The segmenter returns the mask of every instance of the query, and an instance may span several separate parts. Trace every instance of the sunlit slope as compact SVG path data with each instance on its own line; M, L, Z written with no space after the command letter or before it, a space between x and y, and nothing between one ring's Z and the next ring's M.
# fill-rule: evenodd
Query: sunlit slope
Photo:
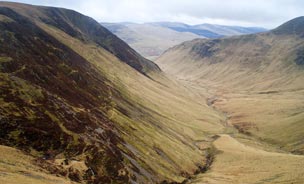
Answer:
M196 184L202 183L219 184L228 184L232 183L239 184L248 184L265 183L270 184L283 183L290 184L288 183L300 184L304 182L302 165L304 164L304 156L293 155L289 154L272 152L265 151L257 148L242 144L232 137L228 135L221 135L214 143L215 146L219 151L215 161L212 166L211 170L205 174L200 175L194 179L193 179L191 183Z
M26 155L20 151L13 148L1 145L0 148L1 153L0 162L0 173L1 171L0 183L11 184L21 184L19 183L28 184L56 184L60 183L65 184L73 184L77 182L72 182L66 178L62 176L57 176L53 175L48 171L34 164L35 160L33 157Z
M0 87L1 96L0 100L1 126L1 144L16 147L41 160L41 166L45 167L49 161L52 165L46 168L56 174L76 182L115 183L159 183L165 180L169 182L174 181L181 182L198 170L204 164L213 135L223 132L224 127L221 123L225 117L207 106L205 97L188 89L166 77L153 62L145 59L138 54L126 44L105 29L92 19L70 10L9 3L0 3L0 32L1 39L0 74L1 78ZM67 176L65 172L71 169L63 166L60 171L55 169L66 162L72 161L76 161L85 165L84 170L74 170ZM198 143L205 146L197 147Z
M123 137L130 146L127 146L131 155L136 155L141 159L138 164L142 165L142 170L147 178L152 177L145 173L150 171L158 176L157 180L163 176L173 180L182 181L181 172L185 176L194 172L197 168L197 166L204 163L204 152L199 151L195 144L196 141L206 140L207 146L211 136L222 131L224 128L221 124L223 117L219 114L208 107L203 97L194 98L195 94L166 78L163 74L151 73L149 75L153 80L141 75L120 62L102 49L88 44L84 44L75 39L68 37L60 31L55 29L50 29L42 25L43 28L80 54L94 65L112 82L113 87L119 90L121 94L113 94L113 99L116 105L108 113L112 121L116 122Z
M226 112L230 124L235 126L240 132L254 136L289 151L297 153L303 153L304 146L303 142L304 128L304 113L303 115L304 103L304 72L303 59L304 41L302 32L303 20L303 16L286 23L274 30L264 33L220 39L208 40L198 39L181 44L169 50L156 61L163 70L179 79L189 83L197 88L202 89L209 92L209 96L210 104L221 111Z
M216 85L225 86L233 88L238 88L244 90L250 89L261 90L276 89L280 90L287 89L302 89L303 67L300 62L296 62L297 57L299 57L299 52L304 48L303 40L295 35L278 35L270 32L256 35L249 35L222 39L208 40L198 39L184 43L168 50L163 56L156 61L164 71L174 75L181 79L202 80L212 81Z

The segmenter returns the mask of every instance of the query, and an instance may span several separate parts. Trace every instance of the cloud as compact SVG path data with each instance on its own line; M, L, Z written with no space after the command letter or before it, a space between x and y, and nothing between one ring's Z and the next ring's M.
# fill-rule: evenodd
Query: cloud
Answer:
M298 0L231 0L227 1L219 0L81 0L77 1L67 0L16 0L19 2L42 5L65 7L79 11L94 18L99 21L108 22L136 22L171 21L184 22L190 24L210 23L232 25L255 26L261 26L269 28L275 27L286 21L301 15L304 10L304 1Z

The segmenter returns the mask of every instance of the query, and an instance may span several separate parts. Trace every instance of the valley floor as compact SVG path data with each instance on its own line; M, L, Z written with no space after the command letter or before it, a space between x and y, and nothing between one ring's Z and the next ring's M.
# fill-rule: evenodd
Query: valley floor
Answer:
M213 144L220 152L217 156L211 168L207 173L199 175L190 183L225 184L255 184L270 183L299 184L304 183L304 178L303 176L304 172L303 168L304 162L304 156L264 151L264 150L245 145L231 136L223 133Z
M262 125L259 124L259 115L263 118L273 119L274 122L280 113L273 113L273 116L267 117L266 113L270 113L276 110L281 110L281 116L287 116L284 110L288 109L288 104L299 104L294 102L292 97L287 94L277 94L280 98L273 95L269 96L257 95L241 92L230 92L224 89L216 88L211 87L213 83L207 83L203 85L189 81L180 80L184 87L195 94L206 97L206 103L212 108L226 118L222 123L226 128L212 144L217 151L213 163L207 172L197 175L187 183L196 184L200 183L217 184L267 184L271 183L294 184L299 184L304 183L304 156L292 154L278 144L272 144L266 141L261 140L257 135L261 135L259 129ZM246 122L246 118L250 119L250 116L244 115L252 110L250 122L254 122L248 127L241 123L244 127L235 126L240 122ZM251 106L253 102L256 104L261 103L261 105L251 109L242 108L245 106ZM287 135L291 135L286 128L286 135L281 134L283 140ZM236 103L236 99L244 102L241 104ZM295 99L300 99L295 91ZM287 98L290 103L285 103ZM272 102L269 106L268 102ZM278 102L279 106L275 106ZM278 127L273 128L278 130Z

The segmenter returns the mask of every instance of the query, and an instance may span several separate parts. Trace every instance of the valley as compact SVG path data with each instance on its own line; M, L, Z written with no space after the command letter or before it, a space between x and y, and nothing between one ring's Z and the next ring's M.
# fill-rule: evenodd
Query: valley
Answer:
M286 23L270 32L252 35L210 40L197 39L189 42L185 42L166 51L156 62L162 70L179 81L190 91L195 92L206 98L206 104L223 116L222 123L225 127L222 134L218 134L219 138L213 142L214 147L219 151L209 171L196 177L193 183L303 183L303 169L299 166L303 164L303 119L304 98L303 83L303 66L297 62L297 53L303 48L303 41L301 37L301 28L303 17L299 17ZM287 29L294 30L292 34L288 33Z
M287 147L292 149L288 150L281 144L270 141L251 133L251 131L260 132L256 124L258 117L265 118L267 117L266 113L269 113L269 106L276 111L287 105L284 101L288 99L289 103L293 105L298 103L292 97L292 95L277 94L277 99L270 95L239 92L232 92L227 90L212 88L212 83L206 82L201 86L196 83L180 80L180 82L190 90L208 98L206 100L206 104L223 116L221 124L225 127L221 134L217 134L215 138L212 142L214 157L212 164L206 172L197 175L190 179L187 183L207 183L216 184L221 183L225 184L232 183L287 183L303 183L304 181L302 165L304 164L304 156L298 152L293 152L294 145ZM282 134L275 139L287 140L289 139ZM247 117L246 116L248 112L253 113L247 118L253 123L245 123ZM278 117L279 113L272 113L269 118ZM285 131L288 136L295 132L289 133ZM294 96L295 99L300 99L299 96ZM288 114L281 114L282 118ZM283 108L287 110L288 106ZM279 103L280 104L272 104L270 103ZM265 114L260 112L265 111Z
M213 144L221 153L218 154L215 161L212 165L210 171L205 174L198 175L191 183L212 183L216 184L225 183L275 183L303 183L304 180L303 175L303 169L300 169L304 162L304 157L296 155L265 151L239 142L239 141L227 134L222 134Z
M103 27L95 20L72 10L7 2L0 2L0 143L0 183L13 184L22 182L27 183L90 183L94 184L113 183L160 183L164 184L189 183L258 184L267 183L294 183L299 184L304 182L304 123L304 73L302 52L304 47L302 29L304 25L303 17L292 20L273 30L263 33L212 39L196 39L184 42L169 49L153 62L144 58L122 40Z

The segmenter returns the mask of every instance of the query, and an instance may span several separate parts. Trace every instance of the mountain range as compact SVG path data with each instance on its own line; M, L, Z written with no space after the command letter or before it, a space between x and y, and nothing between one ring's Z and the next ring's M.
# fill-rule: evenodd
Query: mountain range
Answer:
M303 37L304 17L298 17L270 31L253 34L208 39L199 38L178 44L165 51L155 62L146 59L121 39L90 17L69 9L30 5L18 3L0 2L0 167L0 183L11 184L29 183L33 184L82 183L102 184L107 183L159 183L163 184L208 183L214 184L299 183L304 183L304 136L304 65L303 58L304 41Z
M121 38L133 48L141 54L147 58L153 60L160 56L163 52L171 47L181 43L187 41L197 38L218 38L228 36L247 34L262 32L266 32L266 29L257 27L224 26L222 25L208 24L192 25L188 25L183 23L175 22L159 22L143 23L143 24L124 22L126 23L100 23L105 27L113 33Z

